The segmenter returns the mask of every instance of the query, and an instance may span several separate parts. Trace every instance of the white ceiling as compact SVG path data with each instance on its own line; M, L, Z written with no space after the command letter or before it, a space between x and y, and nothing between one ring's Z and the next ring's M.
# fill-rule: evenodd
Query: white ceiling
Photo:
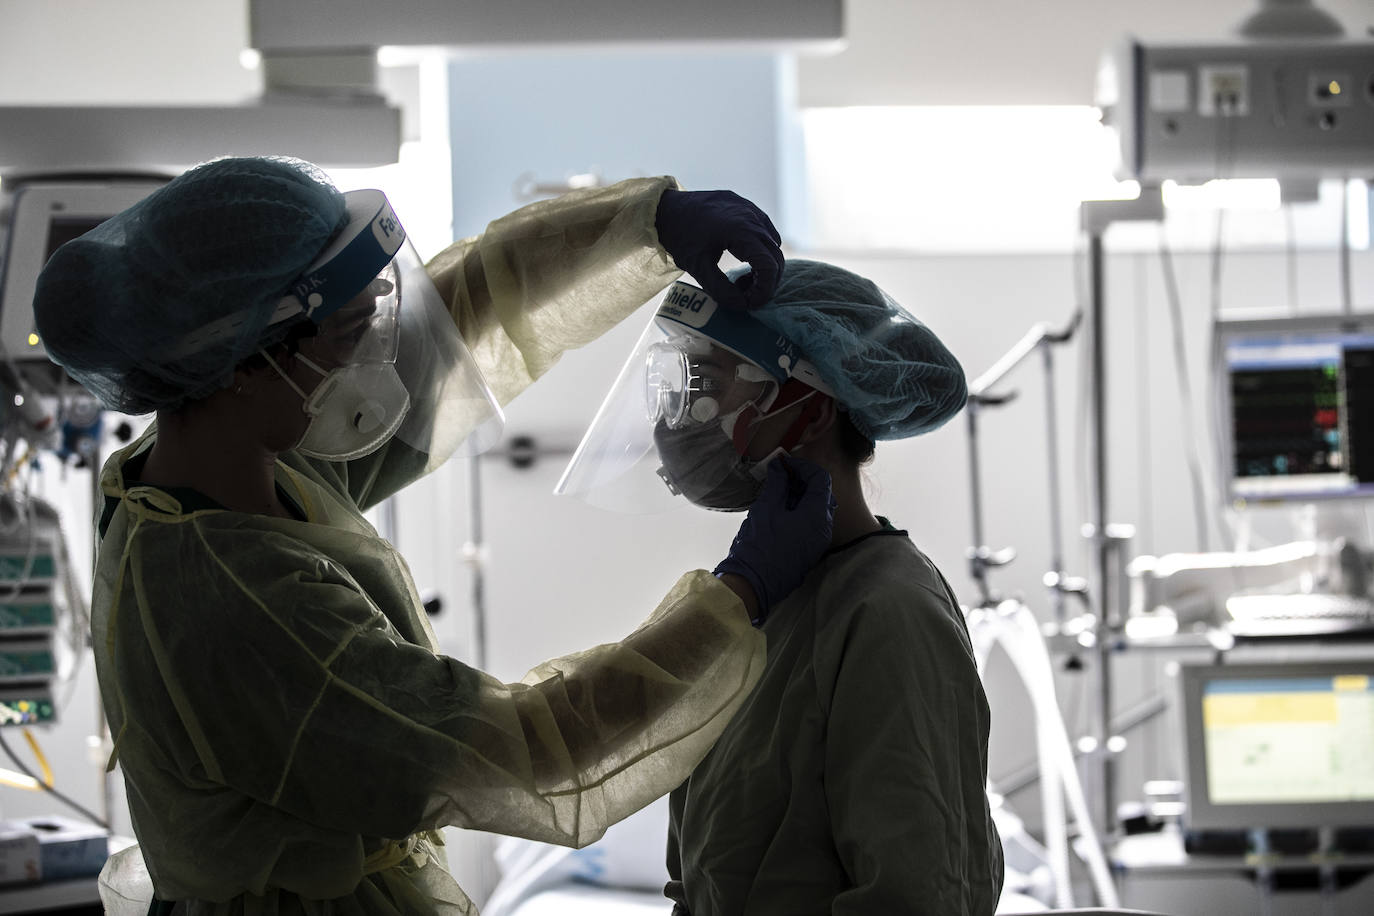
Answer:
M1128 30L1144 38L1219 38L1258 6L1259 0L846 0L848 47L834 56L802 58L799 68L799 98L804 106L906 104L1091 104L1094 75L1101 52ZM210 103L242 99L257 93L260 78L240 68L238 54L247 44L247 0L61 0L0 0L0 104ZM1352 35L1362 35L1374 21L1374 0L1326 0L1320 5L1343 21Z

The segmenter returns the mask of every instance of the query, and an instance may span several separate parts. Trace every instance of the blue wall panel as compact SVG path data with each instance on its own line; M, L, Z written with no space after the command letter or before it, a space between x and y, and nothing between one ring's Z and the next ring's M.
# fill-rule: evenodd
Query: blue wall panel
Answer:
M541 182L562 182L571 175L595 171L609 182L635 176L672 174L688 189L729 188L757 202L782 228L781 147L790 115L792 61L766 52L616 51L546 53L526 51L456 58L450 65L449 79L455 234L463 238L525 202L514 193L521 176L533 175Z

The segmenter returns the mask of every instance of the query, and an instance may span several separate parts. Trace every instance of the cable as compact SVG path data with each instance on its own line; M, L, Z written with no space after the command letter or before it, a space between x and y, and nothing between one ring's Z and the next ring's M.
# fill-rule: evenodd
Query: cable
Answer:
M1082 519L1091 516L1090 505L1091 499L1090 480L1084 461L1087 454L1087 441L1089 426L1090 394L1092 382L1088 347L1078 346L1077 401L1074 414L1074 437L1075 477L1077 481L1078 518ZM1074 274L1076 305L1081 310L1088 296L1086 289L1090 267L1085 261L1083 246L1078 246L1074 253ZM1079 545L1078 565L1080 569L1091 568L1092 562L1091 541L1080 536L1077 540ZM1091 333L1098 334L1098 329L1092 326Z
M1286 258L1289 311L1296 315L1299 311L1296 225L1293 204L1283 204L1283 210L1286 222Z
M39 781L12 770L0 767L0 785L31 791L43 791L43 786Z
M1342 302L1342 309L1345 314L1350 314L1353 310L1351 271L1350 265L1349 214L1350 185L1347 180L1341 179L1341 192L1340 228L1339 235L1339 262Z
M1237 101L1233 99L1224 99L1219 96L1215 100L1217 108L1217 137L1215 173L1219 179L1226 179L1233 173L1236 132ZM1216 210L1215 230L1211 254L1211 316L1215 321L1220 309L1224 227L1226 211L1224 206L1218 206Z
M22 733L40 767L43 785L52 788L55 782L51 768L44 753L28 727L22 728Z
M1193 494L1195 520L1199 548L1203 553L1209 550L1207 531L1205 491L1199 454L1200 444L1192 411L1192 390L1186 355L1181 300L1173 267L1172 256L1164 231L1161 226L1160 239L1160 257L1165 279L1166 296L1170 309L1174 355L1184 426L1184 434L1188 442L1185 452Z
M1148 358L1137 359L1137 390L1139 401L1140 428L1145 433L1138 437L1138 452L1140 488L1140 509L1141 521L1136 549L1141 553L1153 553L1154 521L1153 464L1150 453L1154 437L1152 433L1152 414L1150 374L1151 362ZM1150 338L1149 310L1145 276L1140 255L1132 258L1136 278L1135 291L1136 296L1135 307L1137 340L1145 344Z
M23 456L13 465L7 471L3 484L3 488L7 490L13 485L15 479L27 464L33 455L34 450L32 444L26 442Z
M2 728L0 731L0 747L20 772L42 785L44 790L106 831L110 829L109 824L83 806L62 793L52 786L47 785L37 776L17 757L4 737Z

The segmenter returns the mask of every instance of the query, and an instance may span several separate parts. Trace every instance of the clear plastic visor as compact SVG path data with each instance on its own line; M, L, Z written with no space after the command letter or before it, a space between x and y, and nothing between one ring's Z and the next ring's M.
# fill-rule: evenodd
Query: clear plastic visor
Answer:
M665 511L689 504L665 482L654 431L691 434L702 461L693 467L693 484L707 490L738 470L743 462L732 438L738 414L751 403L763 413L777 396L778 382L764 370L708 338L674 323L651 319L596 415L554 490L557 494L574 496L599 507L625 513L641 514Z
M395 437L430 457L425 468L432 469L452 457L477 455L494 446L501 436L505 420L498 402L456 328L455 322L409 239L400 246L393 261L369 286L363 299L382 289L387 281L394 283L394 289L376 300L380 308L367 318L368 331L352 353L355 362L365 353L370 357L394 360L396 370L410 395L410 408ZM339 345L347 348L366 307L365 301L353 317L344 316L340 329ZM389 297L395 297L394 322L387 319L383 305Z
M712 421L739 409L746 403L755 402L762 410L778 388L771 376L761 368L700 336L689 333L649 346L645 362L645 402L647 417L651 423L663 422L670 429L680 429Z
M398 281L395 261L389 264L358 294L319 323L314 335L301 340L300 352L321 368L326 370L362 363L394 363L397 357L399 342L399 314L402 284Z

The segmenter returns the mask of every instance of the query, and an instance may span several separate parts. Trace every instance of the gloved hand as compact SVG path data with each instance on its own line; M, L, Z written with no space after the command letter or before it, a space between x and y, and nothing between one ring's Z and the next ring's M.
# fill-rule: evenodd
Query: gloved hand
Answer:
M662 194L656 213L656 226L660 242L678 267L689 273L708 294L723 306L733 308L756 308L771 299L784 265L780 235L767 215L751 202L727 190L688 192L669 189ZM718 267L719 259L726 250L753 269L732 284Z
M831 545L834 503L829 472L818 465L796 456L781 456L770 463L764 485L751 507L732 544L728 556L714 570L714 575L737 574L749 582L757 598L759 610L755 625L762 623L771 607L794 590Z

